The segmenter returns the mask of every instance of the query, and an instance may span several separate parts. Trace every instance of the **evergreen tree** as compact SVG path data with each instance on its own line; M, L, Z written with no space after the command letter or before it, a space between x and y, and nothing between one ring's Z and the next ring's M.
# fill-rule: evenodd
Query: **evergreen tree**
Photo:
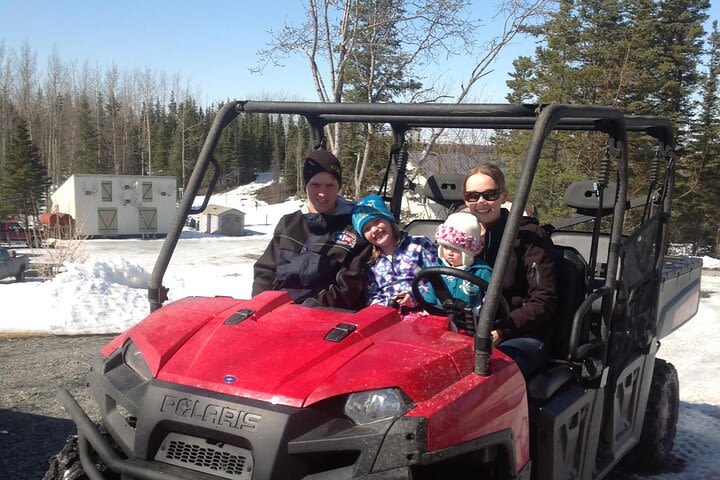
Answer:
M720 87L720 35L716 20L713 24L713 30L709 38L708 69L701 84L702 92L699 114L691 129L694 133L690 136L687 155L681 158L678 170L678 185L676 189L676 201L674 211L674 225L681 227L674 230L675 240L692 242L696 253L699 247L707 245L712 246L716 256L720 251L720 215L717 208L717 186L720 182ZM679 233L688 232L684 235Z
M391 101L403 95L410 97L423 86L413 71L414 57L404 50L399 30L407 13L404 0L374 0L357 3L354 14L356 18L355 48L350 51L345 78L344 101L367 102L371 103ZM367 124L364 128L360 129L342 127L341 138L346 139L349 132L362 137L361 146L344 151L340 159L345 166L345 172L353 172L354 195L359 197L363 189L363 184L366 180L366 173L374 172L370 164L376 159L374 151L382 141L377 139L376 135L383 135L379 125Z
M374 103L391 101L401 95L410 95L423 86L413 71L412 57L403 51L401 39L399 37L399 26L406 13L403 0L371 0L373 1L358 2L356 12L356 47L350 54L346 79L345 100Z
M104 106L106 122L106 135L108 139L109 147L108 156L109 154L109 173L118 174L122 171L123 162L122 155L122 149L121 145L122 139L120 132L120 121L121 103L112 91Z
M168 174L169 156L170 147L172 143L172 134L174 130L174 118L171 118L167 113L164 106L160 103L159 99L156 99L152 117L154 134L152 138L153 142L153 159L152 172L147 173L158 175L156 174L164 175Z
M192 98L187 98L180 105L174 121L174 133L169 155L169 171L178 178L178 185L184 188L190 176L200 152L205 135L204 125L206 121Z
M681 133L685 130L693 107L693 89L696 80L702 34L702 25L708 5L707 0L561 0L557 11L545 22L528 30L543 41L532 57L521 57L514 62L515 69L508 84L512 90L507 100L542 103L600 104L622 108L627 114L648 114L669 116ZM570 212L561 205L562 188L575 179L595 179L598 173L593 167L606 148L604 136L590 133L575 133L567 135L554 134L544 148L531 198L548 217L542 218L547 221ZM501 159L512 167L509 171L519 171L522 162L527 138L521 131L495 136L495 146ZM651 141L646 137L641 142L633 141L628 155L631 171L643 178L649 165ZM633 196L640 192L629 192Z
M38 149L30 138L27 121L17 116L6 159L2 166L2 175L0 175L0 215L13 215L22 214L26 219L26 224L29 216L37 214L45 203L45 193L49 183L48 174L40 156Z
M272 123L272 135L273 145L277 144L277 147L273 146L274 152L277 148L277 152L282 163L284 164L285 152L285 141L286 133L283 116L277 116Z
M73 173L103 173L99 156L99 135L86 93L82 94L79 99L77 118L78 126L78 141L75 154L76 160L76 167Z
M270 116L264 113L255 116L256 121L254 133L254 150L256 154L254 165L252 181L257 173L271 171L272 167L272 133Z
M280 203L284 201L286 197L284 193L284 180L281 175L282 162L281 161L279 140L277 136L273 135L272 140L272 145L271 164L273 179L273 198L275 203Z
M221 135L215 154L215 157L219 164L221 169L221 186L224 188L231 188L239 185L238 176L235 160L238 155L238 132L237 125L232 125L225 129Z
M106 174L113 172L113 164L111 156L112 150L112 138L108 133L108 125L110 121L105 108L105 101L102 93L98 93L96 100L96 104L93 110L96 114L95 118L96 122L96 130L98 134L98 147L97 151L98 167L99 171Z
M295 146L298 140L298 135L300 135L300 128L296 123L293 117L289 115L286 133L284 140L285 144L284 166L283 164L285 186L285 190L289 196L297 195L297 171L296 164L297 160L295 156Z
M238 173L238 183L245 184L253 180L253 174L255 165L256 151L256 146L252 133L256 115L254 114L247 114L242 116L239 120L238 151L236 159L237 165L236 169Z
M304 160L308 154L310 141L310 128L304 117L298 119L298 131L294 148L294 154L296 173L296 190L298 195L302 195L304 192L304 187L302 173L302 167Z

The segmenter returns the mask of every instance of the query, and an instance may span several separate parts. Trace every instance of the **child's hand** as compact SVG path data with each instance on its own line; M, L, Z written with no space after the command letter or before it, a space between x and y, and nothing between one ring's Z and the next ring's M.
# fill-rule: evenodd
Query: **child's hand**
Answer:
M402 306L413 307L413 300L411 295L407 292L402 292L404 293L397 294L394 298L395 301Z

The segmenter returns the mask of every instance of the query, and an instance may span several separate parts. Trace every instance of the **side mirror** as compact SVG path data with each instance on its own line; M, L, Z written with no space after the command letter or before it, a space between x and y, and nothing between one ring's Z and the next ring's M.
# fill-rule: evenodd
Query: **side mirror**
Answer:
M9 251L9 254L10 258L15 258L16 256L16 252L14 250L10 250L12 251Z

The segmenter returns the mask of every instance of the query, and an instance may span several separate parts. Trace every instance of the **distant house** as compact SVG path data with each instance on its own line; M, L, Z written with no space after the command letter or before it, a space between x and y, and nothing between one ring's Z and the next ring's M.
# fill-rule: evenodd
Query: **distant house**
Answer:
M74 218L78 235L86 235L92 237L150 237L166 235L177 212L176 178L168 176L98 175L92 174L77 174L72 176L51 195L53 210L69 214Z
M214 205L208 205L204 211L198 217L198 231L202 233L227 235L230 236L241 236L245 234L244 223L245 213L233 208Z

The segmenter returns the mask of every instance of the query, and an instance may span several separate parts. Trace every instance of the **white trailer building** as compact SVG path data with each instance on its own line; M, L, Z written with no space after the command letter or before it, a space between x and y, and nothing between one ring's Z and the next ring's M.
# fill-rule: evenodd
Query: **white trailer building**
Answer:
M177 212L176 178L168 176L101 175L89 174L77 174L72 176L55 191L51 196L54 211L70 214L76 221L77 234L92 237L150 237L166 235Z

